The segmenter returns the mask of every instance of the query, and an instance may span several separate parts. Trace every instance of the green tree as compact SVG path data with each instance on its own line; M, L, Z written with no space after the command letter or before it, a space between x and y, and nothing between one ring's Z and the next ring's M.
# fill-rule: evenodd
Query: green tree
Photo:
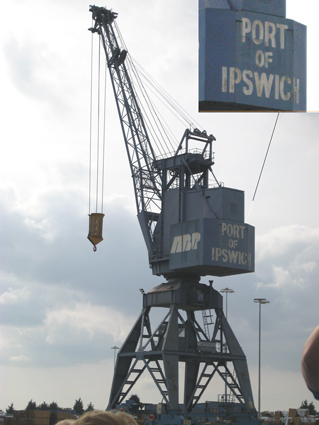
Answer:
M51 402L49 406L49 410L51 411L56 410L60 410L60 409L57 403L55 402Z
M24 409L27 410L36 410L37 408L36 402L32 402L34 401L31 399L28 404L26 408Z
M77 415L81 415L85 412L84 411L83 403L80 397L78 400L76 400L73 408Z
M13 414L14 410L14 406L12 402L11 405L7 407L6 412L8 414Z
M86 412L89 411L93 411L94 410L94 406L91 401L87 406L87 409L85 410Z
M42 404L38 406L38 410L49 410L49 407L47 403L46 402L42 402Z
M313 403L313 402L309 403L309 405L307 400L304 400L301 405L300 408L301 409L308 409L309 411L309 415L316 415L317 413L317 412Z

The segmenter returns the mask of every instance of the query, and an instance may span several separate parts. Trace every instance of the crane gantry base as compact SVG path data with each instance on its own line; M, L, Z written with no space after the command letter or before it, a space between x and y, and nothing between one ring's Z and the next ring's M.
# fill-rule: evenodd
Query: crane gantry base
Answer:
M221 294L208 285L199 283L199 279L189 278L177 278L154 288L148 292L143 294L143 308L135 324L118 353L108 408L113 409L123 402L145 370L148 371L159 391L168 411L175 412L180 411L179 398L179 363L185 363L184 396L183 412L191 412L199 401L202 395L215 376L220 376L225 383L229 392L242 406L247 413L254 413L255 411L246 358L223 312ZM151 309L158 307L164 308L164 314L158 325L152 330L150 315ZM204 319L204 328L200 326L195 316L195 311L201 311ZM209 334L208 326L213 316L215 321L211 337ZM230 369L229 364L233 365L234 373Z

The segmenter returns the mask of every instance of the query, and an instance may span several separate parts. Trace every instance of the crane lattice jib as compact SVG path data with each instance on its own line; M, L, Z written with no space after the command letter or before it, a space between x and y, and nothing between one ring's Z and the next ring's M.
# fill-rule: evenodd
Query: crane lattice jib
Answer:
M132 82L125 63L127 51L120 48L119 41L120 37L114 24L117 14L103 7L91 6L90 9L95 25L90 30L99 34L105 53L115 98L132 174L138 214L143 216L143 220L146 222L150 237L149 242L152 242L152 225L156 221L161 208L161 176L158 170L153 168L153 164L155 156L138 102Z

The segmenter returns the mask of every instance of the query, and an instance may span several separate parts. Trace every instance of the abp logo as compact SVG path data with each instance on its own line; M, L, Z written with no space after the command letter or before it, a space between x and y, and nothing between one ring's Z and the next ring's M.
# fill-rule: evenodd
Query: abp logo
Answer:
M196 250L198 246L198 242L200 241L201 236L199 232L195 232L191 234L186 234L178 236L175 236L172 245L171 249L170 254L183 252L192 250Z

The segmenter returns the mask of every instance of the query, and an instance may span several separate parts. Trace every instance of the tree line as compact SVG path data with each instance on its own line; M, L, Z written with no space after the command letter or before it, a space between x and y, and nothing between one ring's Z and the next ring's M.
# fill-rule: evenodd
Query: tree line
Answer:
M42 402L39 406L31 399L24 410L36 410L59 411L68 411L71 409L61 407L55 402L48 404L46 402ZM84 405L82 399L80 398L76 400L74 404L73 409L76 415L81 415L86 412L94 410L94 406L91 401L88 405L86 409L84 409ZM299 409L308 409L310 415L315 415L318 413L316 410L313 402L308 403L308 400L303 400ZM6 412L8 414L13 414L15 409L12 402L11 405L7 407Z
M26 410L34 410L57 411L61 411L65 410L69 411L70 409L68 408L66 409L59 406L56 402L52 402L49 404L44 401L39 405L31 399L28 403L25 409ZM76 400L74 404L73 409L76 415L80 415L88 411L90 411L94 410L94 406L91 401L85 410L83 402L81 398L80 398ZM8 414L13 414L15 410L14 408L14 404L12 402L11 405L7 407L6 412Z
M306 400L304 400L301 405L300 408L301 409L308 409L309 411L309 415L317 415L318 412L316 410L313 402L308 403L308 401Z

